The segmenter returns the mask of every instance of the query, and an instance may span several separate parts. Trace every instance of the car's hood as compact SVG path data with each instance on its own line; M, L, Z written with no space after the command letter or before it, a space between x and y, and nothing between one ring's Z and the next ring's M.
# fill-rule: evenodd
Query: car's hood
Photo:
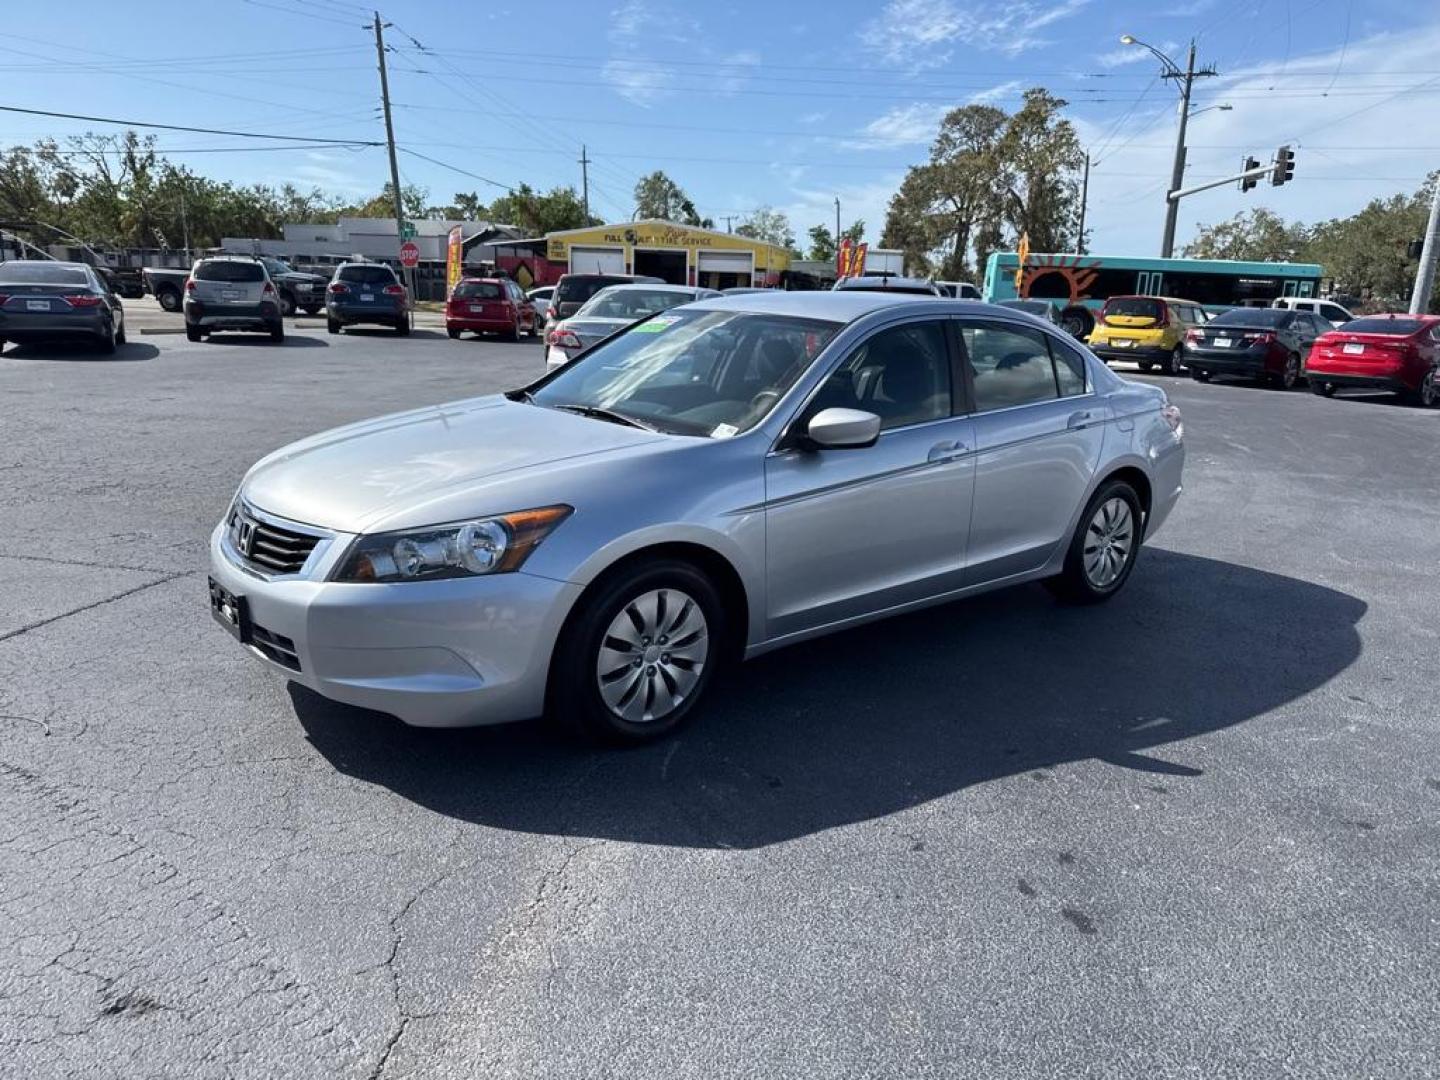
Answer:
M501 478L512 480L523 470L552 467L559 462L624 451L667 437L629 427L491 396L444 404L365 421L324 432L285 447L264 458L251 469L242 486L243 497L257 508L292 520L345 532L364 532L385 527L432 503L451 507L454 497ZM499 512L527 507L483 507L483 498L464 513Z

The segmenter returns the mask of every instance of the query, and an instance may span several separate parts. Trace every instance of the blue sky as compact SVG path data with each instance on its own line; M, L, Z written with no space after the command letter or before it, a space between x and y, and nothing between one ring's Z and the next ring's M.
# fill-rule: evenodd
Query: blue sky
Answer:
M1092 249L1103 254L1153 254L1157 248L1174 134L1175 95L1148 52L1118 44L1127 32L1180 58L1190 37L1222 74L1198 84L1196 106L1218 105L1191 120L1190 181L1232 173L1247 150L1266 157L1281 141L1296 144L1297 178L1293 185L1241 195L1230 187L1194 197L1181 207L1180 235L1254 205L1306 220L1349 214L1374 196L1415 189L1440 158L1440 4L1374 0L828 0L717 0L551 0L531 6L512 0L386 0L392 88L403 176L441 201L464 189L492 198L502 190L465 173L508 184L579 183L579 146L590 147L592 209L610 221L629 216L636 177L661 167L691 193L702 212L721 222L766 204L787 212L801 237L812 223L833 223L837 195L846 221L863 216L877 241L887 200L909 165L923 160L943 111L976 100L1014 107L1023 88L1040 84L1073 103L1069 113L1096 162L1091 181ZM187 4L75 0L62 6L9 4L1 31L0 104L142 120L324 138L380 139L373 36L361 26L369 10L345 0L192 0ZM224 137L173 132L158 141L197 171L241 182L293 182L349 196L373 194L389 175L383 149L273 148ZM99 126L5 113L0 128L7 144Z

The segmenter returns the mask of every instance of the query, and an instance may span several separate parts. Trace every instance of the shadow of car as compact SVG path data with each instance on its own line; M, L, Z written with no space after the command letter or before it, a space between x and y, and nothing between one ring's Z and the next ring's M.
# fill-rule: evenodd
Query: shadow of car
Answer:
M902 617L768 655L729 672L703 716L665 743L623 752L580 748L535 724L444 731L407 728L388 716L339 705L291 683L292 704L312 744L334 767L446 816L505 830L700 848L756 848L883 816L996 779L1089 758L1152 773L1195 777L1181 741L1252 720L1319 687L1347 668L1362 652L1356 627L1367 606L1355 597L1305 581L1210 559L1149 548L1126 593L1107 606L1078 609L1059 607L1039 587L1022 587Z

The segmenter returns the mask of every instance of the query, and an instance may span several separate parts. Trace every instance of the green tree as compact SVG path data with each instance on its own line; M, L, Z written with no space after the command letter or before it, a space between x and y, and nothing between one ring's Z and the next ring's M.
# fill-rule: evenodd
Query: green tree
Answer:
M1431 173L1425 184L1415 193L1374 199L1352 217L1321 222L1311 229L1304 259L1320 263L1339 291L1373 298L1388 307L1407 301L1412 292L1417 266L1406 254L1407 244L1424 236L1434 185L1440 181L1440 173ZM1440 312L1440 292L1432 300L1431 312Z
M791 225L786 215L767 206L761 206L745 217L735 228L735 234L749 238L755 239L794 251L795 247L795 239Z
M1228 220L1215 224L1198 226L1195 238L1181 250L1184 257L1202 259L1227 259L1257 261L1294 261L1305 254L1309 240L1307 230L1298 223L1289 223L1273 212L1261 206L1238 214Z
M694 203L682 189L662 171L658 170L640 178L635 187L636 217L642 219L657 219L673 221L694 226L714 227L712 222L705 226L696 210Z
M811 261L829 262L835 260L837 247L835 238L831 230L826 226L822 224L813 226L807 231L810 242L807 257Z

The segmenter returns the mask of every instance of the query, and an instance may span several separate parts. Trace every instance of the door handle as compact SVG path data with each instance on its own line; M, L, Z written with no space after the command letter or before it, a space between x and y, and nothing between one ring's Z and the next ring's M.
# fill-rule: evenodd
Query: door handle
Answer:
M947 461L966 453L966 448L964 444L956 440L939 442L930 448L927 459L931 463Z
M1067 424L1067 429L1072 430L1079 430L1087 427L1094 416L1091 411L1086 410L1073 413L1069 416Z

